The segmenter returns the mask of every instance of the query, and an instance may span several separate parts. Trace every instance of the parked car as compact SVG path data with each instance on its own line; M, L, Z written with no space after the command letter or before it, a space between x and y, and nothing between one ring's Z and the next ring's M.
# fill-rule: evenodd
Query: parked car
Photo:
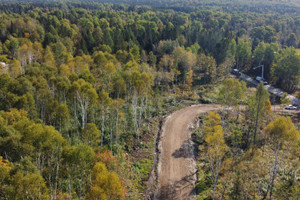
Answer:
M292 105L288 105L290 106L286 106L285 109L290 110L297 110L297 107Z
M261 78L263 77L257 76L256 79L256 81L260 82L258 83L263 82L264 85L267 85L268 83L268 82L264 80L266 79Z
M237 69L232 69L231 72L234 76L235 75L240 76L241 74L239 70Z

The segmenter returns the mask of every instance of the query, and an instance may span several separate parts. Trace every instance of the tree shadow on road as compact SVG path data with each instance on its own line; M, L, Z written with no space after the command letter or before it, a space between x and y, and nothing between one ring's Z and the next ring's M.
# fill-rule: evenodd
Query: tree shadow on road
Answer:
M178 181L175 181L174 183L163 186L162 186L158 195L157 199L162 200L178 200L185 199L183 200L193 199L193 197L196 193L196 189L193 185L194 180L195 178L194 177L196 173L194 173L192 174L187 176ZM188 187L190 187L192 186L194 187L190 193L190 190L186 191L184 190Z
M194 153L195 146L189 141L188 140L184 141L184 142L179 149L175 150L176 151L172 153L172 156L176 158L193 158L195 155L195 151Z

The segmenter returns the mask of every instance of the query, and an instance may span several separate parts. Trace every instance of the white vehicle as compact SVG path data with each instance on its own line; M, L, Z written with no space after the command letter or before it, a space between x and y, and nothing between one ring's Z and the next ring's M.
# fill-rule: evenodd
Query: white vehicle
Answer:
M285 109L290 110L297 110L297 107L292 105L288 105L290 106L285 107Z

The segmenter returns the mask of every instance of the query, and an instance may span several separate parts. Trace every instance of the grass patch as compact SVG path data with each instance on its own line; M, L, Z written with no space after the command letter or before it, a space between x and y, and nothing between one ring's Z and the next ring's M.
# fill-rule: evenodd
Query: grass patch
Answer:
M140 174L140 178L145 181L146 180L147 180L149 175L152 168L152 163L154 162L150 159L144 158L140 160L141 161L136 162L133 164L135 171L139 173Z

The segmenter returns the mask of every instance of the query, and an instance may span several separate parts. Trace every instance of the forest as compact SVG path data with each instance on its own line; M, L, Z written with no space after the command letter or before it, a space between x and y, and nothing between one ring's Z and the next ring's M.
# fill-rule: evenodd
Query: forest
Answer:
M198 148L198 165L197 198L205 200L214 199L300 199L299 165L300 151L299 115L272 110L273 103L282 109L290 103L285 96L277 98L269 94L261 83L256 89L230 75L231 69L235 68L254 78L262 73L253 67L264 64L264 78L272 85L299 98L300 70L300 5L298 1L253 1L253 5L246 0L164 1L107 1L38 1L21 0L9 1L2 0L0 4L0 199L152 199L154 190L148 193L150 172L154 167L154 143L161 119L172 112L190 104L221 104L223 109L199 116L200 127L192 131Z

